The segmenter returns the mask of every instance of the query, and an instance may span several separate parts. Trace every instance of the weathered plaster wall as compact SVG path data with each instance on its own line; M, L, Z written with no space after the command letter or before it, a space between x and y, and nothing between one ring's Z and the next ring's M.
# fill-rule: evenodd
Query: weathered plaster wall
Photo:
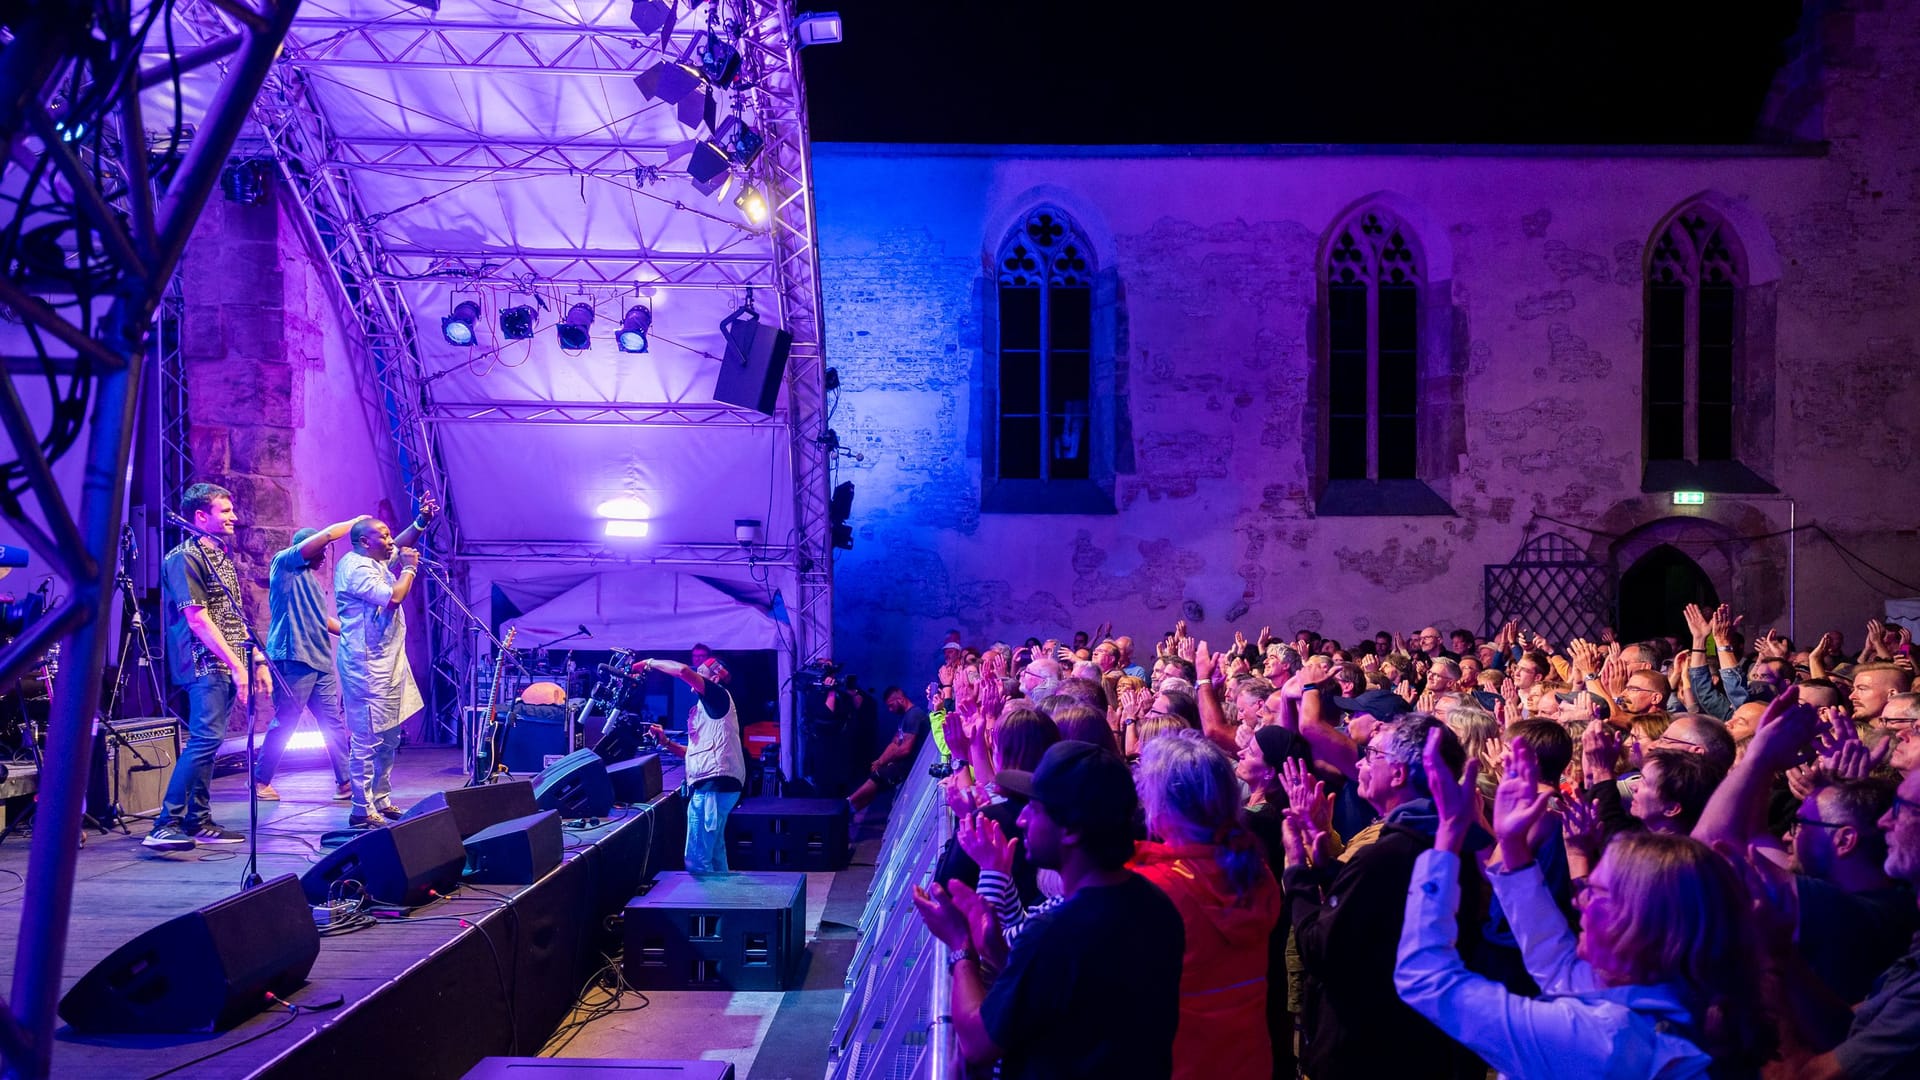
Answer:
M839 478L856 481L855 547L836 562L836 639L840 656L878 679L919 679L948 626L978 638L1066 632L1105 620L1150 633L1187 614L1205 637L1304 625L1346 640L1377 629L1480 624L1482 565L1509 560L1536 512L1614 536L1574 535L1605 561L1628 534L1681 513L1721 523L1720 536L1748 538L1787 527L1786 501L1719 496L1694 509L1640 493L1642 258L1657 227L1691 197L1714 192L1736 217L1755 259L1778 263L1773 482L1812 520L1906 581L1920 581L1913 468L1920 429L1920 289L1910 257L1920 233L1920 134L1908 117L1920 77L1912 22L1901 12L1858 16L1843 45L1826 36L1828 152L1810 155L1725 153L1431 155L1316 153L1199 157L1014 148L815 146L828 353L844 385L832 426L865 461L842 460ZM1304 442L1315 257L1329 229L1360 201L1385 191L1417 210L1427 251L1451 251L1429 277L1452 277L1468 434L1448 491L1457 517L1316 518ZM1124 299L1119 392L1137 466L1117 479L1115 516L984 515L979 508L982 299L995 246L1026 210L1044 201L1066 209L1088 233L1101 266L1118 266ZM1778 538L1698 553L1722 593L1759 625L1786 623L1785 542ZM1798 548L1797 630L1856 625L1880 598L1847 571L1829 545L1803 535Z

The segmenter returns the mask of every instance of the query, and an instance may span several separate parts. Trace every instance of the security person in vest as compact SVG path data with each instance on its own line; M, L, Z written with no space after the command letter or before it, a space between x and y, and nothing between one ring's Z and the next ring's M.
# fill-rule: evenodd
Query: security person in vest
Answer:
M632 669L638 676L654 670L685 681L699 697L688 717L688 743L682 746L669 741L660 725L652 725L653 733L669 751L685 759L685 777L690 790L684 853L686 871L696 874L728 872L724 829L728 815L741 798L747 774L736 706L724 684L731 676L718 659L709 657L696 668L670 660L649 659L637 662Z

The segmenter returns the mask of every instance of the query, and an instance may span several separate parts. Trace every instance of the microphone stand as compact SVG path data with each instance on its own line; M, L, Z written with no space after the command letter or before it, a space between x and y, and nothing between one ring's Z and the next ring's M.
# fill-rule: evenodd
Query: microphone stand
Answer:
M212 576L238 617L244 632L247 651L246 666L247 703L246 707L247 749L246 784L249 804L248 855L242 870L242 892L257 886L263 881L258 871L258 843L259 805L258 790L254 780L256 761L256 729L258 699L253 674L257 666L251 658L256 654L268 669L272 679L278 681L282 676L257 637L253 626L245 617L240 600L216 572ZM221 543L222 537L200 528L171 510L162 510L167 520L197 537L210 537Z
M135 771L150 771L160 767L121 733L110 718L117 714L127 679L126 663L131 650L138 648L138 666L146 669L157 707L179 724L154 666L143 615L135 593L128 567L138 559L131 526L124 526L119 561L114 582L126 606L127 624L119 654L119 665L108 705L96 719L104 731L108 742L131 754L139 764L133 767ZM124 834L127 830L123 808L120 769L112 768L109 804L101 819L117 825Z
M444 595L463 613L470 624L481 632L494 646L496 656L504 649L504 643L492 630L486 621L482 620L461 598L459 593L439 570L438 566L427 559L424 552L418 565L439 585ZM470 777L476 772L479 737L481 733L476 730L469 730L474 718L463 717L461 726L462 736L466 743L462 772Z

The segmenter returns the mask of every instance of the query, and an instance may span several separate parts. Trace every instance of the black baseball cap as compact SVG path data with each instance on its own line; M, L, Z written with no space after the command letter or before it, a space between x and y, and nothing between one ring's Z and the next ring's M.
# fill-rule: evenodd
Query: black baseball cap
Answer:
M1333 704L1350 714L1366 714L1382 722L1389 721L1401 715L1412 711L1412 706L1398 694L1389 689L1373 689L1351 698L1339 697L1332 698Z
M1048 748L1034 771L1006 770L995 774L995 784L1004 791L1039 802L1055 822L1072 827L1093 824L1125 825L1132 822L1138 803L1133 777L1123 758L1110 748L1079 741L1061 741Z

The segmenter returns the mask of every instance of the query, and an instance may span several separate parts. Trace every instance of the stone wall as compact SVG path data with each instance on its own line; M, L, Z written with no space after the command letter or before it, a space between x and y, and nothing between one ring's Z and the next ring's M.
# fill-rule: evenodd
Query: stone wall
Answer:
M815 159L828 358L843 380L833 427L863 461L842 457L837 479L855 481L854 548L836 561L836 645L841 658L876 680L920 681L949 626L975 640L1087 630L1104 619L1149 634L1186 615L1204 637L1304 626L1348 641L1378 629L1481 624L1483 566L1508 561L1533 529L1560 531L1609 564L1671 536L1755 626L1787 625L1790 591L1799 635L1842 626L1853 644L1883 596L1849 571L1830 542L1804 531L1795 542L1796 587L1786 581L1788 518L1817 524L1904 582L1920 582L1914 467L1920 424L1920 289L1910 258L1920 226L1920 135L1908 117L1920 77L1911 4L1825 24L1820 40L1827 147L1429 153L816 145ZM1450 277L1467 435L1446 487L1453 517L1317 517L1307 442L1319 405L1307 391L1316 360L1315 265L1330 228L1370 198L1388 198L1416 223L1438 280ZM1115 390L1134 464L1115 478L1115 515L983 514L980 504L982 325L995 247L1025 212L1044 202L1067 210L1087 233L1100 266L1118 268L1125 330ZM1772 336L1771 409L1772 449L1764 474L1782 497L1712 496L1699 508L1641 491L1643 268L1649 243L1673 212L1703 194L1726 213L1772 281Z

